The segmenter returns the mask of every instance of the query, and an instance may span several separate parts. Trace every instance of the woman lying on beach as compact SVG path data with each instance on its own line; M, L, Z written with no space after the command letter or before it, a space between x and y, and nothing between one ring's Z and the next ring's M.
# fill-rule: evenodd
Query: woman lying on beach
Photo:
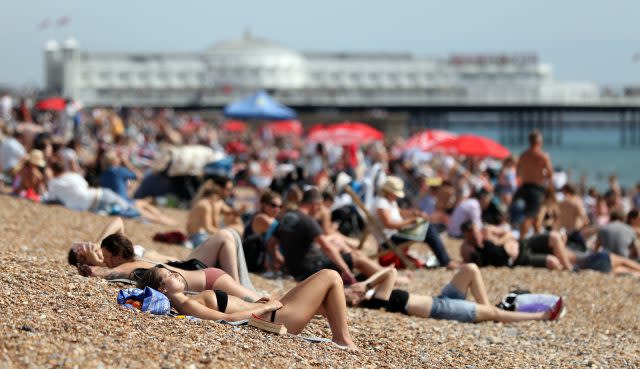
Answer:
M249 302L218 290L208 290L194 296L187 296L184 290L193 289L187 278L181 273L169 270L163 267L152 267L142 276L138 284L139 288L150 287L160 291L168 297L172 305L179 313L209 320L219 320L236 321L250 318L252 314L275 323L284 325L290 333L297 334L301 332L314 315L319 314L326 316L332 332L334 344L351 349L357 349L350 336L347 324L345 296L341 276L335 271L326 269L319 271L300 283L279 299L262 298L255 302Z
M506 311L493 306L489 301L484 283L479 268L474 264L464 264L448 284L443 287L439 296L435 297L414 294L406 291L393 288L397 272L392 268L387 268L375 274L365 281L357 283L345 289L347 302L351 305L375 309L383 308L390 312L400 312L404 314L426 318L453 320L464 322L479 322L486 321L513 322L531 320L554 320L558 319L563 307L562 297L551 309L545 312L531 313ZM466 296L469 289L476 302L466 301Z

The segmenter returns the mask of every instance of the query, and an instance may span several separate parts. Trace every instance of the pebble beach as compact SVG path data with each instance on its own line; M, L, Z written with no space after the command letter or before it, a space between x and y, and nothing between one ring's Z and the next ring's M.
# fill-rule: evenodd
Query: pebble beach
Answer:
M527 268L488 268L482 270L491 300L497 303L513 286L565 296L568 312L558 322L526 322L515 324L484 323L472 324L418 318L384 312L350 308L348 312L350 330L359 352L347 352L327 343L310 343L293 336L277 336L247 326L235 327L207 321L197 321L145 314L120 307L115 301L118 290L127 286L98 279L82 277L65 260L71 242L78 240L94 240L109 218L102 216L0 196L0 313L0 368L141 368L286 368L290 367L343 368L440 368L448 367L477 368L607 367L640 368L640 280L627 276L612 276L590 271L576 273ZM152 242L152 235L177 228L126 220L126 232L133 242L166 254L184 257L190 251L180 247ZM454 273L450 270L438 269L412 271L413 281L408 287L409 292L435 295ZM275 281L253 275L252 279L257 288L278 296L294 285L290 280ZM302 334L330 338L330 330L325 319L315 318ZM187 214L178 210L166 210L174 217L183 221ZM458 255L455 242L446 240L450 255Z

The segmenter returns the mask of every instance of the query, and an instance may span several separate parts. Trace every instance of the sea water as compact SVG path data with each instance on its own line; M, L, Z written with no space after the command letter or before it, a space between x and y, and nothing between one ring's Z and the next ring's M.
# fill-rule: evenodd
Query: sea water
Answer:
M588 184L603 190L608 188L607 180L610 175L617 175L622 186L630 188L640 181L640 146L632 147L620 147L620 132L617 128L597 127L581 127L571 126L561 129L562 142L547 145L543 148L551 155L553 166L570 173L572 182L577 183L582 175L586 176ZM496 127L486 127L471 125L455 125L449 129L457 133L470 133L484 136L500 142L500 129ZM502 143L516 155L526 149L526 145L514 145Z

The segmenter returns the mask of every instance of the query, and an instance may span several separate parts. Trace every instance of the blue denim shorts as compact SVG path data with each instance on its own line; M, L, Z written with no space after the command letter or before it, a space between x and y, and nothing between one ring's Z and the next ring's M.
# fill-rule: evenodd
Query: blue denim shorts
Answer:
M466 300L466 296L454 286L450 283L442 289L441 294L433 299L430 317L435 319L454 320L462 322L475 322L476 316L476 304Z
M193 248L196 248L202 244L206 241L207 241L210 236L207 232L199 232L189 236L189 238L192 244Z

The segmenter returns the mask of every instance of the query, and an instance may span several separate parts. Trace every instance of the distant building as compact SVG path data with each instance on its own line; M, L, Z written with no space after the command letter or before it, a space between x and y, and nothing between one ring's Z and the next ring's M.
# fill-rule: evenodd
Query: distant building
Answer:
M259 89L267 89L285 104L294 106L341 107L382 107L444 105L566 104L596 101L599 97L598 87L592 83L568 83L554 80L551 65L539 62L536 54L454 55L447 58L415 56L407 53L300 52L246 33L243 37L219 43L201 52L181 53L92 52L80 50L74 38L59 45L55 40L45 44L46 91L78 99L88 106L110 105L133 106L220 106Z

